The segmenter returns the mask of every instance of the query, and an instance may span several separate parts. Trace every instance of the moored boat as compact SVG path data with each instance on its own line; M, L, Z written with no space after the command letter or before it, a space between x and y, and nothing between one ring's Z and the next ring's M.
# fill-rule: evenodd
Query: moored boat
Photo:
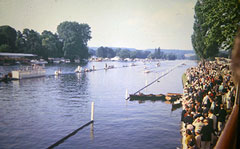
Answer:
M40 66L40 65L33 64L32 66L23 67L19 70L12 71L12 79L23 79L27 78L42 77L46 75L46 70L45 72L44 66Z
M149 70L145 70L144 73L150 73L152 71Z
M181 95L183 94L177 93L167 93L166 98L165 96L166 100L172 101L175 101L183 96Z
M44 64L48 64L48 62L43 59L39 59L41 60L31 60L30 62L33 64L41 65Z
M12 74L11 73L4 75L0 73L0 82L6 82L11 81L11 78Z
M133 100L161 100L165 101L165 95L163 94L158 94L156 95L152 94L148 94L146 95L141 93L137 95L131 94L130 93L130 98L131 102Z
M132 67L137 65L134 63L133 63L129 66L133 66Z
M181 107L182 107L182 99L181 98L177 100L172 103L172 111L173 111Z

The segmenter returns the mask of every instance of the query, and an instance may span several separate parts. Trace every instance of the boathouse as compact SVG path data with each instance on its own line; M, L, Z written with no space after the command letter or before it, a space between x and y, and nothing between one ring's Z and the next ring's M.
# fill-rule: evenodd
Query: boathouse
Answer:
M0 52L0 65L9 65L13 63L20 62L25 62L29 61L29 58L27 57L35 57L38 55L33 54L17 53L10 53Z

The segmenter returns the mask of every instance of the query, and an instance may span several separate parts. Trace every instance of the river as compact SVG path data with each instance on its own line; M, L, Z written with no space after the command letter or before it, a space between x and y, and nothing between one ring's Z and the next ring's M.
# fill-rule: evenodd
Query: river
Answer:
M95 101L95 107L94 124L86 127L55 148L76 148L93 149L97 148L108 149L120 149L124 148L133 149L160 148L169 149L181 147L180 122L181 108L171 112L172 105L160 101L156 102L147 101L142 103L135 101L125 101L126 88L130 94L135 92L161 75L162 73L180 63L185 62L186 65L181 65L155 83L141 92L147 94L157 94L161 93L165 94L169 92L182 93L182 82L181 78L186 69L197 64L193 61L189 61L177 60L175 61L161 61L161 66L156 68L156 62L146 63L146 67L152 72L144 74L144 64L141 62L136 62L137 66L133 67L121 67L124 65L129 65L132 63L124 62L107 62L108 65L113 65L118 68L78 74L73 73L78 64L69 64L47 65L46 68L47 77L29 79L14 81L8 83L0 82L0 149L11 148L18 149L36 148L34 149L46 148L86 123L90 121L91 101ZM90 68L95 65L96 69L103 68L106 62L90 62L83 67ZM12 69L16 69L16 66L12 67L1 66L0 71L8 71ZM54 76L54 71L61 67L63 74L59 76Z

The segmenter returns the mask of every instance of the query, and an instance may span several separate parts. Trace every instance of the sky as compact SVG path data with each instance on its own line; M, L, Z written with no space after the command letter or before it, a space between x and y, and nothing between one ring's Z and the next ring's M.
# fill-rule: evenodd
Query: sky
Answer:
M194 6L197 0L0 0L0 25L8 25L18 30L23 31L24 28L32 29L40 33L44 30L48 30L55 33L59 24L65 21L75 21L79 23L87 23L91 28L92 34L91 32L92 39L88 42L88 46L93 47L105 46L112 47L120 47L142 49L152 49L160 47L162 49L173 49L192 50L191 37L193 32L194 12Z

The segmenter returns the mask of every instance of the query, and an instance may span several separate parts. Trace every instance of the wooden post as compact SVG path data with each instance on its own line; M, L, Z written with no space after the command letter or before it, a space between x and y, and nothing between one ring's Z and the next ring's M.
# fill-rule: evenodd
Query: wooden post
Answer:
M94 102L92 102L91 107L91 121L94 121Z

